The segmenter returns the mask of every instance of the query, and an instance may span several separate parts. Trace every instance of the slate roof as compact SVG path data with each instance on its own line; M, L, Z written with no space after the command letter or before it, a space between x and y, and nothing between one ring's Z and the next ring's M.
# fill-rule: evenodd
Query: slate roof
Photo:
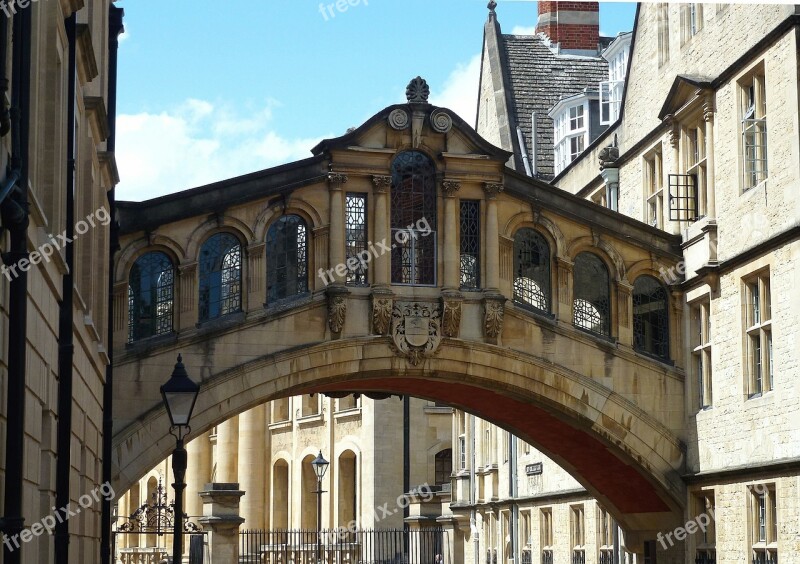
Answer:
M541 36L526 36L502 35L500 39L503 74L511 97L509 125L516 137L516 125L520 126L524 136L528 158L532 156L531 135L532 129L531 114L536 111L538 136L536 155L536 165L537 177L547 180L553 179L553 122L546 114L561 98L578 93L588 87L596 89L601 81L608 79L608 63L601 57L583 57L553 54ZM524 172L521 156L516 154L515 162L517 170ZM602 38L607 43L611 42L609 38Z

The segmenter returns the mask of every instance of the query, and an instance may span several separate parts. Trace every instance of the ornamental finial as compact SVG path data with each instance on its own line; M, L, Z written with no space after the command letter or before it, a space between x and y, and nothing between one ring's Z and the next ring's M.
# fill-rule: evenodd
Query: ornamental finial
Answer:
M430 91L428 84L424 79L419 76L411 80L411 81L407 87L406 92L407 101L410 103L418 103L427 104Z
M491 13L494 13L497 6L497 2L494 0L490 0L490 1L487 6Z

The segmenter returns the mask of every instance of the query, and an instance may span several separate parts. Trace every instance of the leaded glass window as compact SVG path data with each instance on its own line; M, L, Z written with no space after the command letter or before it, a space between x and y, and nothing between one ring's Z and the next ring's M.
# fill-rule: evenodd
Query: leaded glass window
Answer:
M409 284L432 285L436 283L436 221L437 215L436 170L434 164L428 156L418 151L408 151L399 154L392 165L391 217L392 240L392 259L391 264L392 284Z
M573 269L574 281L574 289L573 318L575 326L605 336L610 336L610 279L608 270L603 261L593 254L585 252L576 257Z
M241 307L241 244L235 236L227 233L218 233L207 240L201 249L199 260L199 320L204 321L239 311Z
M370 253L367 249L367 215L366 208L367 198L365 194L358 194L350 193L346 195L345 214L346 244L346 264L352 258L358 259L362 252ZM355 269L347 268L346 283L349 285L368 285L367 273L367 262L360 259Z
M550 312L550 292L551 283L550 258L550 250L546 239L538 232L529 228L522 228L516 232L514 240L514 281L513 285L515 302L548 313Z
M174 278L174 267L169 257L162 252L149 252L138 259L131 268L128 293L129 307L129 315L128 338L129 342L169 333L173 330Z
M306 293L308 292L308 246L306 225L301 217L294 215L288 215L280 218L272 224L268 232L266 244L267 260L267 297L268 303Z
M634 282L633 293L633 313L634 347L639 350L665 360L669 358L668 303L668 295L663 286L654 278L650 276L641 276Z
M480 202L472 200L462 200L460 204L460 285L462 289L473 290L480 288Z

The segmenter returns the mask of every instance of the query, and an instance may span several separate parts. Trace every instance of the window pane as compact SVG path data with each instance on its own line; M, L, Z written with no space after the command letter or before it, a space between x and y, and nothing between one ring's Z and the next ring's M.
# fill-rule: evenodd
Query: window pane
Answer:
M174 269L171 261L167 255L161 252L150 252L139 258L132 266L129 279L129 329L128 333L129 341L133 341L171 332L173 319L174 283Z
M666 360L669 356L668 307L667 292L655 278L648 276L641 276L634 282L633 297L633 312L634 346L638 349Z
M542 235L530 228L523 228L516 233L514 241L514 301L521 304L531 306L544 312L550 313L550 289L551 281L549 245Z
M307 257L307 235L305 222L298 216L290 215L279 218L269 229L267 239L267 299L269 303L308 292Z
M241 246L237 238L230 234L220 233L211 237L201 248L199 260L199 317L201 321L215 318L241 310Z
M480 219L479 214L480 206L478 201L466 201L460 201L460 286L465 289L478 289L480 285L480 270L479 266L480 254Z
M367 251L367 229L366 194L347 194L345 207L346 251L346 259L358 258L361 253ZM346 283L350 285L364 285L368 284L366 261L362 261L355 269L347 268Z
M608 270L605 265L599 258L592 254L584 252L576 257L573 269L574 279L574 324L578 327L606 336L610 336L610 282Z

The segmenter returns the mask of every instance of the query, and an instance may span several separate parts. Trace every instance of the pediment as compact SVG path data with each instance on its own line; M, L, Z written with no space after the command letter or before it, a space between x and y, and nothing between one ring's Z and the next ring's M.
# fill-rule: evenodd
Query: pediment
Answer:
M446 108L435 106L428 102L428 87L424 79L417 77L407 87L407 103L389 106L373 116L360 126L339 137L321 141L312 151L313 155L330 154L340 151L361 151L394 152L404 149L424 148L433 153L476 158L483 158L506 162L512 153L495 146L483 138L468 124L454 112Z
M695 100L703 96L712 90L712 83L710 78L684 75L678 75L675 79L666 97L659 114L659 119L663 120L667 115L674 115Z

